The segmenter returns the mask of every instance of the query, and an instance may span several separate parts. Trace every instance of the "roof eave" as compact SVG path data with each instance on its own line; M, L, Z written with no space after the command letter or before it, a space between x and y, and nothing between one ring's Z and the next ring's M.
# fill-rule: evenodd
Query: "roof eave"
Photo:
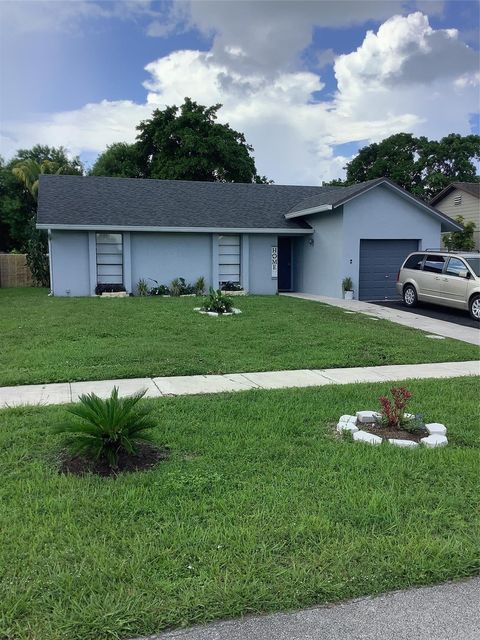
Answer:
M289 220L326 211L329 211L333 209L333 205L329 204L330 205L322 205L298 211L288 213L284 215L285 219Z
M84 231L91 231L141 232L185 233L233 233L264 234L287 235L309 235L315 231L311 228L290 228L286 227L272 228L215 227L178 227L156 226L101 225L60 224L52 223L37 223L36 228L47 230Z

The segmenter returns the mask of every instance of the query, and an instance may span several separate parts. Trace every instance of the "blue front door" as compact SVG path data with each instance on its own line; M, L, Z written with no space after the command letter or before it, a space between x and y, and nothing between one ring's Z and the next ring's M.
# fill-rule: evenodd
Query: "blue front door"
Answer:
M278 239L278 291L292 291L292 249L291 238L279 236Z

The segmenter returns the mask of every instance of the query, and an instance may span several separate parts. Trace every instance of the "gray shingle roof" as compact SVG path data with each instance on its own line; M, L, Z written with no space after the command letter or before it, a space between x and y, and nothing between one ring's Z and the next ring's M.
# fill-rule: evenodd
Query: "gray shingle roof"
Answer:
M270 185L119 178L70 176L62 175L42 175L40 179L38 213L37 223L43 225L111 225L121 227L180 227L310 229L308 223L302 220L287 220L283 217L295 204L308 198L336 189L331 187Z
M383 182L385 178L379 178L346 187L323 187L321 192L313 195L295 204L289 212L291 213L325 205L329 205L336 206L345 200L362 192L377 183Z
M430 204L434 205L441 201L445 197L454 189L459 189L472 195L480 199L480 183L457 182L453 182L444 189L439 193L431 200Z

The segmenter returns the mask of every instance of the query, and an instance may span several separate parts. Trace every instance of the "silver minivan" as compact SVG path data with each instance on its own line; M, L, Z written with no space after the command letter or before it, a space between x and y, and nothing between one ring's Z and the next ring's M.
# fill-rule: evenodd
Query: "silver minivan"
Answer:
M412 253L405 260L397 276L397 290L407 307L413 307L420 301L468 310L473 319L480 321L480 252L450 252L425 250Z

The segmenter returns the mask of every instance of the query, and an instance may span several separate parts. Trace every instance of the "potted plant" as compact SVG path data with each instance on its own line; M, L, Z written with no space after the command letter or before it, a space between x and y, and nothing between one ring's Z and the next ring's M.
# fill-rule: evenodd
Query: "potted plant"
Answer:
M354 296L353 283L351 277L345 277L342 282L342 288L344 296L344 299L349 300L353 300Z

